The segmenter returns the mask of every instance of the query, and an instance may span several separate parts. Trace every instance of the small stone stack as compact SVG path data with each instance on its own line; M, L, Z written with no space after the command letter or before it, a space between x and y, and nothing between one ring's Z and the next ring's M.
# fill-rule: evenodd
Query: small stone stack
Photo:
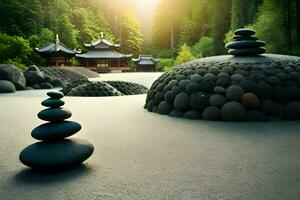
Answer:
M66 109L60 107L66 103L62 99L64 95L58 92L48 92L47 94L50 98L43 101L42 105L49 108L43 110L38 113L38 117L43 120L48 122L37 127L31 132L32 137L41 141L26 147L20 154L20 161L24 164L34 169L50 171L65 169L79 165L92 155L94 148L92 144L80 139L64 139L81 131L81 125L75 122L65 120L71 117L72 113Z
M254 30L243 28L245 29L239 29L235 31L235 35L233 38L233 42L228 43L225 47L229 49L228 53L235 56L256 56L265 53L266 50L262 47L266 45L266 43L262 41L258 40L258 38L253 36L256 34Z

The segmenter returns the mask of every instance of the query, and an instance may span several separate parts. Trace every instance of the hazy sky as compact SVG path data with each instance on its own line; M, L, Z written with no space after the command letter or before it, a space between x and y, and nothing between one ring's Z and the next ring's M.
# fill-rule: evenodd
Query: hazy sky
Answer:
M155 9L155 7L159 4L160 0L134 0L134 7L132 8L134 12L140 21L141 28L142 32L144 35L146 40L152 39L151 38L152 31L153 25L153 21Z

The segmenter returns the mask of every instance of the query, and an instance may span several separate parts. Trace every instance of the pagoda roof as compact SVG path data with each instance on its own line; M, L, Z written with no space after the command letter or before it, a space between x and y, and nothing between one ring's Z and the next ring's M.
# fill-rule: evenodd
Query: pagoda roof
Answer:
M103 50L99 51L93 50L95 51L89 51L83 54L76 54L77 59L78 58L93 59L101 58L104 59L112 59L127 58L131 58L132 56L132 54L123 54L116 51L110 50Z
M72 49L68 47L64 44L60 42L57 34L56 38L57 39L53 41L55 42L50 43L47 45L41 48L35 48L35 50L42 54L49 54L53 53L62 52L66 54L72 54L81 53L81 51L77 51Z
M137 65L154 65L161 60L159 59L154 58L152 55L139 55L139 58L135 59L131 59L135 62L136 62Z
M85 47L89 47L87 48L93 47L101 49L116 48L120 47L120 44L115 44L112 42L104 38L101 38L90 44L84 43Z

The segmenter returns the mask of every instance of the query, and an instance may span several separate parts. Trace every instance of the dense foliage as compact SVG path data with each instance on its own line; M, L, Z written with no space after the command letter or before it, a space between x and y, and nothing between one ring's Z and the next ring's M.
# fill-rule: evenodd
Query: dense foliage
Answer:
M226 53L225 43L229 41L233 35L233 31L239 28L248 27L254 28L257 32L259 38L267 42L267 53L280 53L285 54L300 55L300 0L289 0L285 1L277 0L226 0L222 1L212 0L192 0L188 1L180 0L162 0L156 12L153 43L154 47L160 49L177 49L177 54L179 54L181 45L185 43L191 46L194 56L199 57L204 57Z
M59 34L61 42L72 48L84 48L84 42L88 43L97 39L100 37L100 32L104 32L105 37L115 42L121 42L123 46L121 50L127 53L133 53L137 55L141 52L141 48L143 40L139 28L139 23L133 15L128 15L127 12L118 12L117 8L106 6L113 2L106 0L16 0L0 0L0 31L1 35L0 46L5 46L0 48L0 62L12 61L18 63L22 63L27 65L32 64L41 64L42 60L32 50L36 47L41 47L54 40L55 34ZM116 12L120 14L120 29L119 30L114 29L115 23L109 20L114 17ZM19 50L15 49L17 42L24 44ZM23 46L29 47L30 51L24 51ZM2 38L11 36L13 37L6 40ZM120 30L122 31L122 39L120 37Z

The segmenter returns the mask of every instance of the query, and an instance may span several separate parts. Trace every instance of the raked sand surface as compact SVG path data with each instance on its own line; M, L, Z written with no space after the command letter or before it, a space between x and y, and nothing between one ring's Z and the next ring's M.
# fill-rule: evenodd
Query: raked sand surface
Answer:
M35 141L30 135L31 130L43 122L37 118L36 114L43 108L39 103L46 98L46 91L24 91L24 95L0 95L0 200L13 199L31 200L36 199L72 199L145 200L207 200L221 199L236 200L300 200L300 122L242 123L211 122L199 120L195 121L182 119L177 119L150 113L143 109L144 102L146 95L115 97L90 98L78 97L65 97L66 104L64 107L70 109L73 114L71 120L79 122L84 128L73 137L86 139L94 144L95 151L91 158L81 166L65 172L46 174L33 172L19 162L18 157L21 150Z

